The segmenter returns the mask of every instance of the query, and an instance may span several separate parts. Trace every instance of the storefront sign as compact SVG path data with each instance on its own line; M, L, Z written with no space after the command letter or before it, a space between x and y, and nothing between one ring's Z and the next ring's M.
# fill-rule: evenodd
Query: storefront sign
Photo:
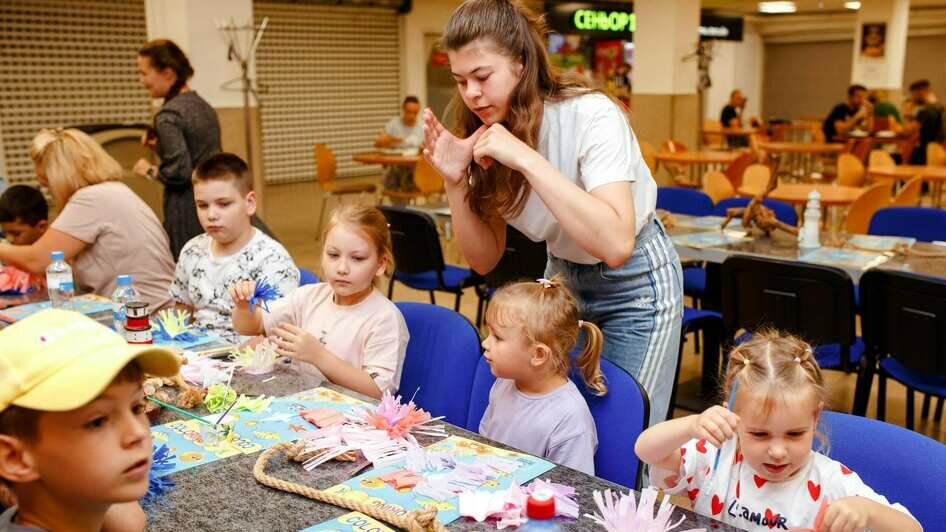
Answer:
M598 38L633 40L633 34L637 28L637 20L631 2L574 2L554 3L548 2L546 6L546 13L550 27L557 32L563 34L578 34ZM699 32L702 40L713 39L742 41L744 20L740 17L725 17L702 12Z

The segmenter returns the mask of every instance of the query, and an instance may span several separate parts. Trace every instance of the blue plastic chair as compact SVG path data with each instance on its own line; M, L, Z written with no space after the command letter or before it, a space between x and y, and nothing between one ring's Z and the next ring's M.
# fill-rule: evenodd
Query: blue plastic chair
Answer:
M834 412L823 412L821 422L830 443L829 456L857 473L865 483L892 502L896 502L905 506L926 530L938 530L946 521L946 505L940 491L946 484L946 446L925 436L891 424L857 416Z
M683 311L680 344L676 371L670 401L671 406L667 413L667 419L672 419L675 405L689 410L701 411L711 406L718 389L717 377L719 372L720 350L724 328L724 322L721 314L715 311L685 306ZM695 351L702 352L702 370L700 380L700 392L698 397L687 396L682 403L678 400L677 393L679 374L682 363L682 356L687 334L693 333L696 339L698 332L703 332L704 338L702 345L702 351L697 344Z
M315 284L319 283L319 279L317 275L313 272L307 269L300 267L299 270L300 278L299 285L302 286L311 284Z
M946 210L942 209L923 207L889 207L878 210L872 217L868 229L869 235L912 237L920 241L929 242L937 240L946 242Z
M794 207L787 203L776 200L768 199L764 199L763 204L774 212L776 218L784 223L794 226L798 226L798 217ZM726 210L729 208L746 207L752 198L746 197L733 197L721 200L715 205L713 214L719 216L726 216Z
M395 304L404 316L410 336L401 376L399 393L406 402L413 396L415 403L435 416L444 416L446 421L461 427L466 426L474 374L477 362L481 357L480 341L477 331L465 317L444 307L423 303L399 302Z
M702 216L711 215L713 210L713 203L711 198L707 194L700 190L680 187L658 187L657 202L655 207L675 213L696 216Z
M649 400L645 391L633 376L609 361L601 359L601 368L606 380L609 392L604 396L596 396L585 385L577 368L573 368L570 377L586 400L596 425L598 441L598 446L595 456L595 475L635 490L639 485L641 469L639 460L633 448L639 435L646 428L649 418ZM475 374L467 426L469 430L478 431L480 421L488 404L489 391L495 379L483 357L479 362Z

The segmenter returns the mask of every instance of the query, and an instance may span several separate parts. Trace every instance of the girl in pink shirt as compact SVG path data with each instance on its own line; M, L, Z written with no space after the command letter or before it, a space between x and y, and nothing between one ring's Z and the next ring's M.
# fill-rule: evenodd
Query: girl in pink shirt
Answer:
M255 289L255 282L247 281L235 284L228 290L234 302L233 325L237 332L244 335L266 334L275 342L278 354L291 358L301 372L324 375L330 382L379 399L383 392L397 390L409 336L403 317L395 305L374 288L393 262L390 233L384 215L373 206L345 205L334 211L325 233L322 260L323 282L300 287L269 306L268 313L257 306L250 310L249 301Z

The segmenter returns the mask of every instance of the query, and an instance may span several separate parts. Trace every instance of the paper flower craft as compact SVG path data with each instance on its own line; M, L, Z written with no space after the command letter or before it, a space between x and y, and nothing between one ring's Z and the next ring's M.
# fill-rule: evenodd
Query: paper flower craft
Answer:
M157 340L169 341L193 342L205 334L197 327L189 324L190 320L190 313L184 310L168 309L157 312L154 319L157 330L152 332L152 336Z
M230 354L230 359L238 365L242 367L244 372L255 375L260 375L272 372L277 357L275 344L266 339L257 343L255 347L247 346L243 348L237 348Z
M219 383L225 383L228 378L227 372L221 369L222 363L219 361L208 357L188 356L186 364L181 366L180 373L183 379L189 383L204 388L208 388L213 385Z
M237 400L237 394L234 389L223 383L218 383L209 387L206 395L204 399L204 404L210 413L219 413L227 409L233 402Z
M163 495L176 484L167 477L160 475L173 469L175 456L164 443L159 447L153 447L152 465L149 472L149 485L145 497L148 498Z
M249 307L252 312L254 305L258 305L262 309L269 313L268 302L278 299L280 295L276 288L268 283L266 280L261 280L256 283L254 292L249 301Z
M31 274L10 265L0 266L0 295L24 295L29 293L40 284L39 280Z
M579 517L579 508L576 491L573 487L555 483L541 479L537 479L522 489L526 494L530 495L539 490L547 490L553 493L555 502L556 516L561 516L576 519Z
M408 437L414 430L418 434L437 436L446 436L443 425L427 426L427 424L443 418L442 417L432 418L429 413L419 408L411 401L406 404L400 402L401 396L394 396L389 392L385 392L376 410L354 409L353 417L376 429L384 430L393 438Z
M645 488L641 493L636 505L634 495L630 493L624 494L615 494L608 490L601 492L597 490L592 494L600 514L584 514L602 526L608 532L665 532L675 529L686 519L684 515L675 523L670 525L673 509L668 496L663 499L655 515L654 510L658 493L652 488Z

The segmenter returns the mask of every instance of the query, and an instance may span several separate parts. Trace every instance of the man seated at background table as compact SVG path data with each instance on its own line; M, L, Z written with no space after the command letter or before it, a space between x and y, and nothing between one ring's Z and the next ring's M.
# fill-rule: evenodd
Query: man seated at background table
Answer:
M738 88L731 92L729 103L722 109L720 120L724 128L736 129L740 129L744 127L742 116L747 99ZM748 138L744 136L731 135L733 136L727 136L727 143L729 147L743 147L748 146ZM759 127L759 121L755 116L750 119L751 127Z
M402 112L400 116L393 117L385 126L375 142L375 148L401 150L405 152L411 150L412 154L416 154L423 142L423 125L418 119L421 106L418 98L414 96L407 96L402 103ZM413 166L390 165L386 170L384 178L384 185L386 189L410 189L414 187L413 180Z
M833 142L836 137L844 135L854 130L859 129L867 132L871 131L873 112L873 106L866 99L867 89L863 85L855 84L850 86L847 91L847 101L836 105L825 120L822 127L826 142Z
M871 90L868 94L867 98L874 109L874 130L886 130L896 132L901 132L903 121L897 106L888 100L878 90Z
M932 142L944 142L944 107L937 100L931 91L930 82L924 79L915 82L910 85L910 101L912 108L906 113L906 120L904 126L904 133L908 135L918 134L918 142L911 154L910 163L917 165L927 165L926 153L928 144Z

